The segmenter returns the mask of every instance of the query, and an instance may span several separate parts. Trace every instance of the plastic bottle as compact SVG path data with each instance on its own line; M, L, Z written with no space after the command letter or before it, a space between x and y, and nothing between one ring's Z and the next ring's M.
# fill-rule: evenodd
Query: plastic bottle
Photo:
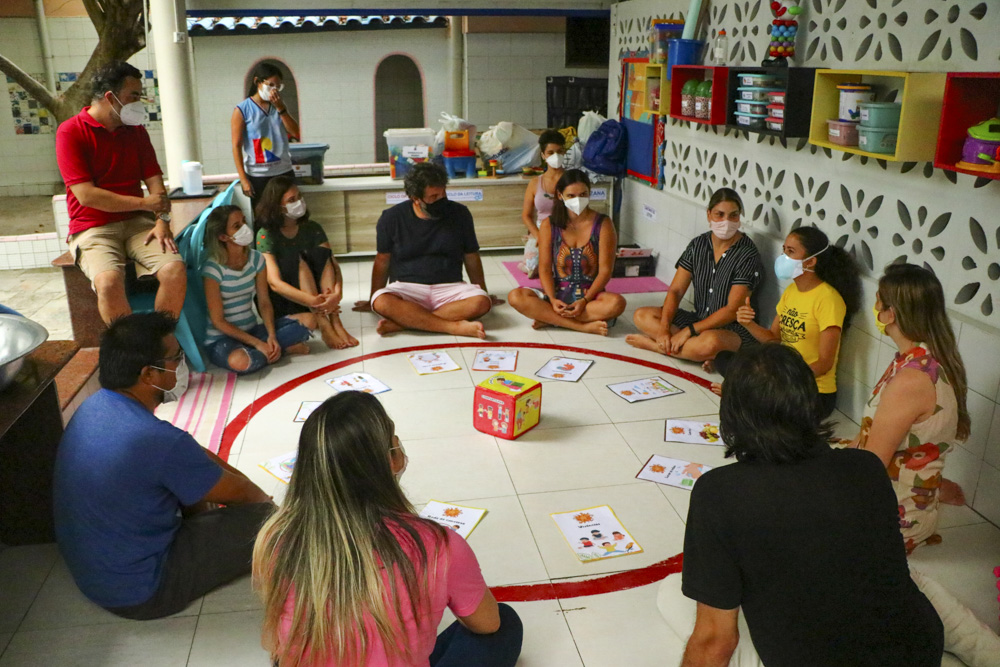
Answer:
M716 66L723 66L727 63L728 45L728 37L725 29L721 29L718 33L714 41L713 48L713 61Z
M695 99L698 87L700 83L697 79L690 79L682 86L681 93L681 116L695 117Z
M710 104L712 92L712 80L708 80L701 82L698 86L695 98L695 118L706 120L710 118Z

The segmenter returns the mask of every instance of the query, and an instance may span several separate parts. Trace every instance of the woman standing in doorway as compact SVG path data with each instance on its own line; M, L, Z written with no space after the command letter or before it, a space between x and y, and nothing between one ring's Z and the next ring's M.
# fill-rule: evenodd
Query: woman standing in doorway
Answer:
M538 231L542 220L548 218L551 214L556 196L556 185L565 171L565 137L557 130L546 130L540 136L538 141L542 159L546 166L546 172L531 179L525 193L521 219L528 233L523 263L520 267L531 279L538 278Z
M280 175L293 176L289 147L289 138L300 140L299 124L290 114L281 95L284 84L282 74L276 66L266 62L260 62L253 69L246 99L239 103L232 114L231 123L233 156L243 193L250 198L256 216L256 207L267 183L270 179Z

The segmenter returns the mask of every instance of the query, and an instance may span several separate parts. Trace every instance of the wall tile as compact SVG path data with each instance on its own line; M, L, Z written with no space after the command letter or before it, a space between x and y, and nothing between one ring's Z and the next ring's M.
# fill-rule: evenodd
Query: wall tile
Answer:
M970 389L990 398L997 398L997 391L1000 386L1000 336L997 336L996 331L990 332L978 324L963 323L958 343L959 349L966 367Z
M962 488L965 494L967 502L972 502L976 494L980 476L981 468L985 465L980 458L970 453L964 448L959 446L947 456L944 473L945 477L959 484Z
M981 470L975 497L972 507L996 525L1000 525L1000 468L987 464L983 464Z
M971 421L971 430L970 437L962 446L979 459L983 459L989 437L996 405L992 400L988 399L973 391L968 391L967 396L967 407Z
M984 454L984 462L1000 469L1000 407L994 410L993 419Z

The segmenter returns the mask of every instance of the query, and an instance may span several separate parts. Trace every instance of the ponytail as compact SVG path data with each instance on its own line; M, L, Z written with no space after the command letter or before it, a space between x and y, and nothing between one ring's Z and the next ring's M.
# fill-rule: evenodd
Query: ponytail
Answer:
M807 257L815 255L816 263L814 270L817 276L836 290L845 302L846 310L843 327L845 331L850 325L853 314L859 309L862 298L860 274L857 264L849 254L841 248L830 244L829 240L825 233L813 226L802 226L791 232L797 237L804 247Z

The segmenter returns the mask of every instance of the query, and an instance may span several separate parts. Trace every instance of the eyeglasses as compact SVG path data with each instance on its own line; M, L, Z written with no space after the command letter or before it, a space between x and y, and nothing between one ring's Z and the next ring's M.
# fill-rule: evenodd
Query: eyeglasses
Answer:
M174 362L178 364L185 360L185 354L182 349L178 354L174 356L161 359L162 362Z
M277 91L277 92L281 92L284 88L284 84L280 83L276 85L266 82L264 82L263 85L267 86Z

